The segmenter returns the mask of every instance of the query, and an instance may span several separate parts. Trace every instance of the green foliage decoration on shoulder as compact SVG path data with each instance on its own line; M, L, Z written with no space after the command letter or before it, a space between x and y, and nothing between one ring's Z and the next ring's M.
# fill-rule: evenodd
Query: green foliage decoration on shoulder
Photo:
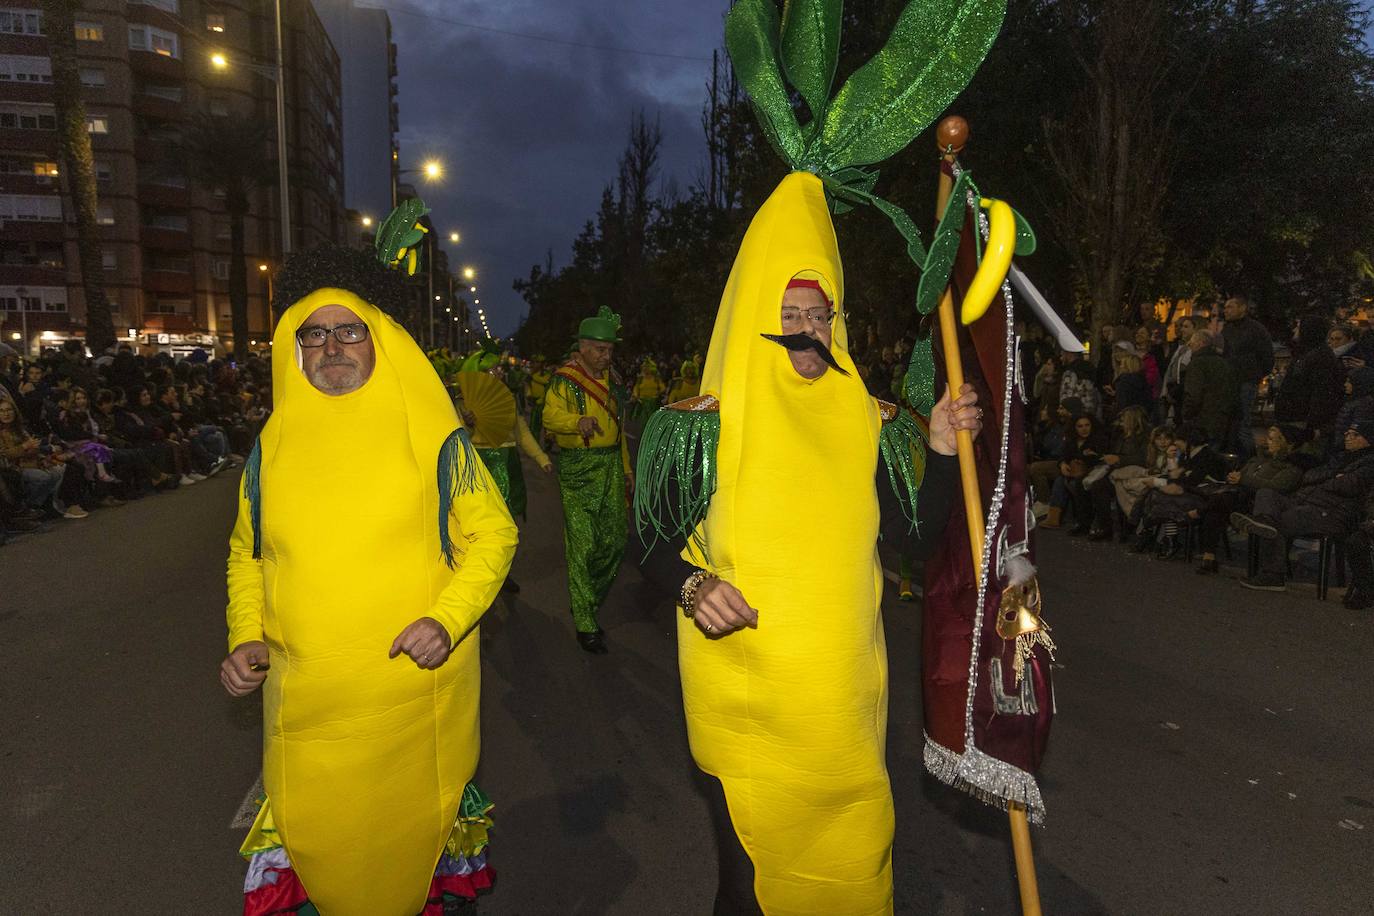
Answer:
M645 424L638 451L634 505L635 521L648 551L661 540L693 539L693 544L704 557L708 554L699 527L705 517L717 483L717 451L720 433L720 416L716 410L682 410L669 407L655 412Z
M387 216L378 229L375 238L375 248L379 262L388 267L398 267L404 262L408 274L414 275L418 262L417 246L423 239L427 229L419 223L420 219L431 211L419 198L410 198L403 201Z

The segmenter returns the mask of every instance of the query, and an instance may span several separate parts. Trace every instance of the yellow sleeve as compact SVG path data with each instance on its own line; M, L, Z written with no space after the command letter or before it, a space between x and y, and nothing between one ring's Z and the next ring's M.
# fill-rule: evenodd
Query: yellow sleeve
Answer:
M551 384L546 394L543 418L544 428L557 434L574 435L578 433L578 421L582 415L576 410L576 402L571 400L566 384L561 384L555 387Z
M478 463L480 489L459 495L453 504L451 524L454 529L456 572L439 596L429 615L446 628L455 646L470 632L495 599L511 565L518 540L517 529L495 484L484 466Z
M633 475L634 469L631 463L627 440L628 437L621 435L620 440L623 467L627 480L633 480Z
M517 415L516 422L516 440L519 446L541 469L551 463L550 459L533 436L527 423L522 416Z
M253 559L253 530L250 504L243 495L241 482L238 515L231 535L227 574L228 604L226 614L229 633L228 643L230 652L246 641L263 640L263 616L265 604L265 594L261 559Z

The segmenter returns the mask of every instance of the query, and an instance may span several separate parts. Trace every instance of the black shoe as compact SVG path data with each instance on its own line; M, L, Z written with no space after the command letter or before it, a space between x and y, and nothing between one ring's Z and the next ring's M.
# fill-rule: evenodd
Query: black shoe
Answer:
M1215 575L1219 573L1219 565L1217 560L1214 558L1210 559L1202 559L1200 566L1196 569L1196 573L1202 575Z
M35 519L29 518L24 518L15 516L3 521L3 527L12 532L26 532L36 530L41 527L41 522Z
M44 516L43 510L29 507L20 510L15 513L13 518L17 520L36 521L40 521Z
M1089 525L1077 525L1067 533L1071 537L1083 537L1089 534L1090 530Z
M501 588L501 592L512 594L520 594L520 588L518 584L512 577L508 576L505 580Z
M1136 535L1135 540L1131 548L1131 552L1139 554L1149 553L1155 547L1155 531L1152 529L1143 531Z
M1088 540L1094 542L1109 541L1113 538L1110 528L1104 529L1099 528L1090 530L1088 534Z
M1156 554L1156 558L1162 560L1167 560L1177 558L1182 552L1182 545L1178 536L1166 536L1160 541Z
M592 654L603 655L608 653L608 648L606 647L602 631L598 631L591 633L577 632L577 639L579 644L583 650Z
M1277 528L1268 520L1257 516L1253 516L1238 512L1233 512L1230 517L1231 526L1242 534L1250 534L1267 539L1277 539L1279 535Z
M1262 572L1254 576L1241 579L1239 584L1250 589L1282 592L1286 590L1283 577Z

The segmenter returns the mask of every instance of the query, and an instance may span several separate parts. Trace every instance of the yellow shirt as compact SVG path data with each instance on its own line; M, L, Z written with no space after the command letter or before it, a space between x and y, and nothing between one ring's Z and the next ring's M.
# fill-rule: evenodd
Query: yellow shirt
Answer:
M542 370L530 374L527 383L529 397L536 402L542 401L545 396L546 391L551 378L551 373L546 370Z
M611 415L594 397L584 396L581 406L567 383L550 384L546 397L543 416L543 428L555 434L555 442L563 449L600 448L620 445L625 472L628 477L632 473L627 444L622 434L619 417ZM579 368L573 371L583 374L584 384L592 384L599 397L614 409L619 406L609 392L608 374L592 377ZM578 429L578 421L584 416L596 419L601 430L588 440L584 440Z
M656 376L642 376L637 381L632 395L638 400L652 399L656 400L661 396L664 390L663 382Z

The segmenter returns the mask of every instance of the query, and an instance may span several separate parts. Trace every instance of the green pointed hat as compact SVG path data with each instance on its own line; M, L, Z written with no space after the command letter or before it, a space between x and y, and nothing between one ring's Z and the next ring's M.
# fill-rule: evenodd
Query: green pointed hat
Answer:
M578 328L577 338L610 343L617 343L621 342L618 335L621 327L621 318L608 307L602 305L596 315L582 320Z

